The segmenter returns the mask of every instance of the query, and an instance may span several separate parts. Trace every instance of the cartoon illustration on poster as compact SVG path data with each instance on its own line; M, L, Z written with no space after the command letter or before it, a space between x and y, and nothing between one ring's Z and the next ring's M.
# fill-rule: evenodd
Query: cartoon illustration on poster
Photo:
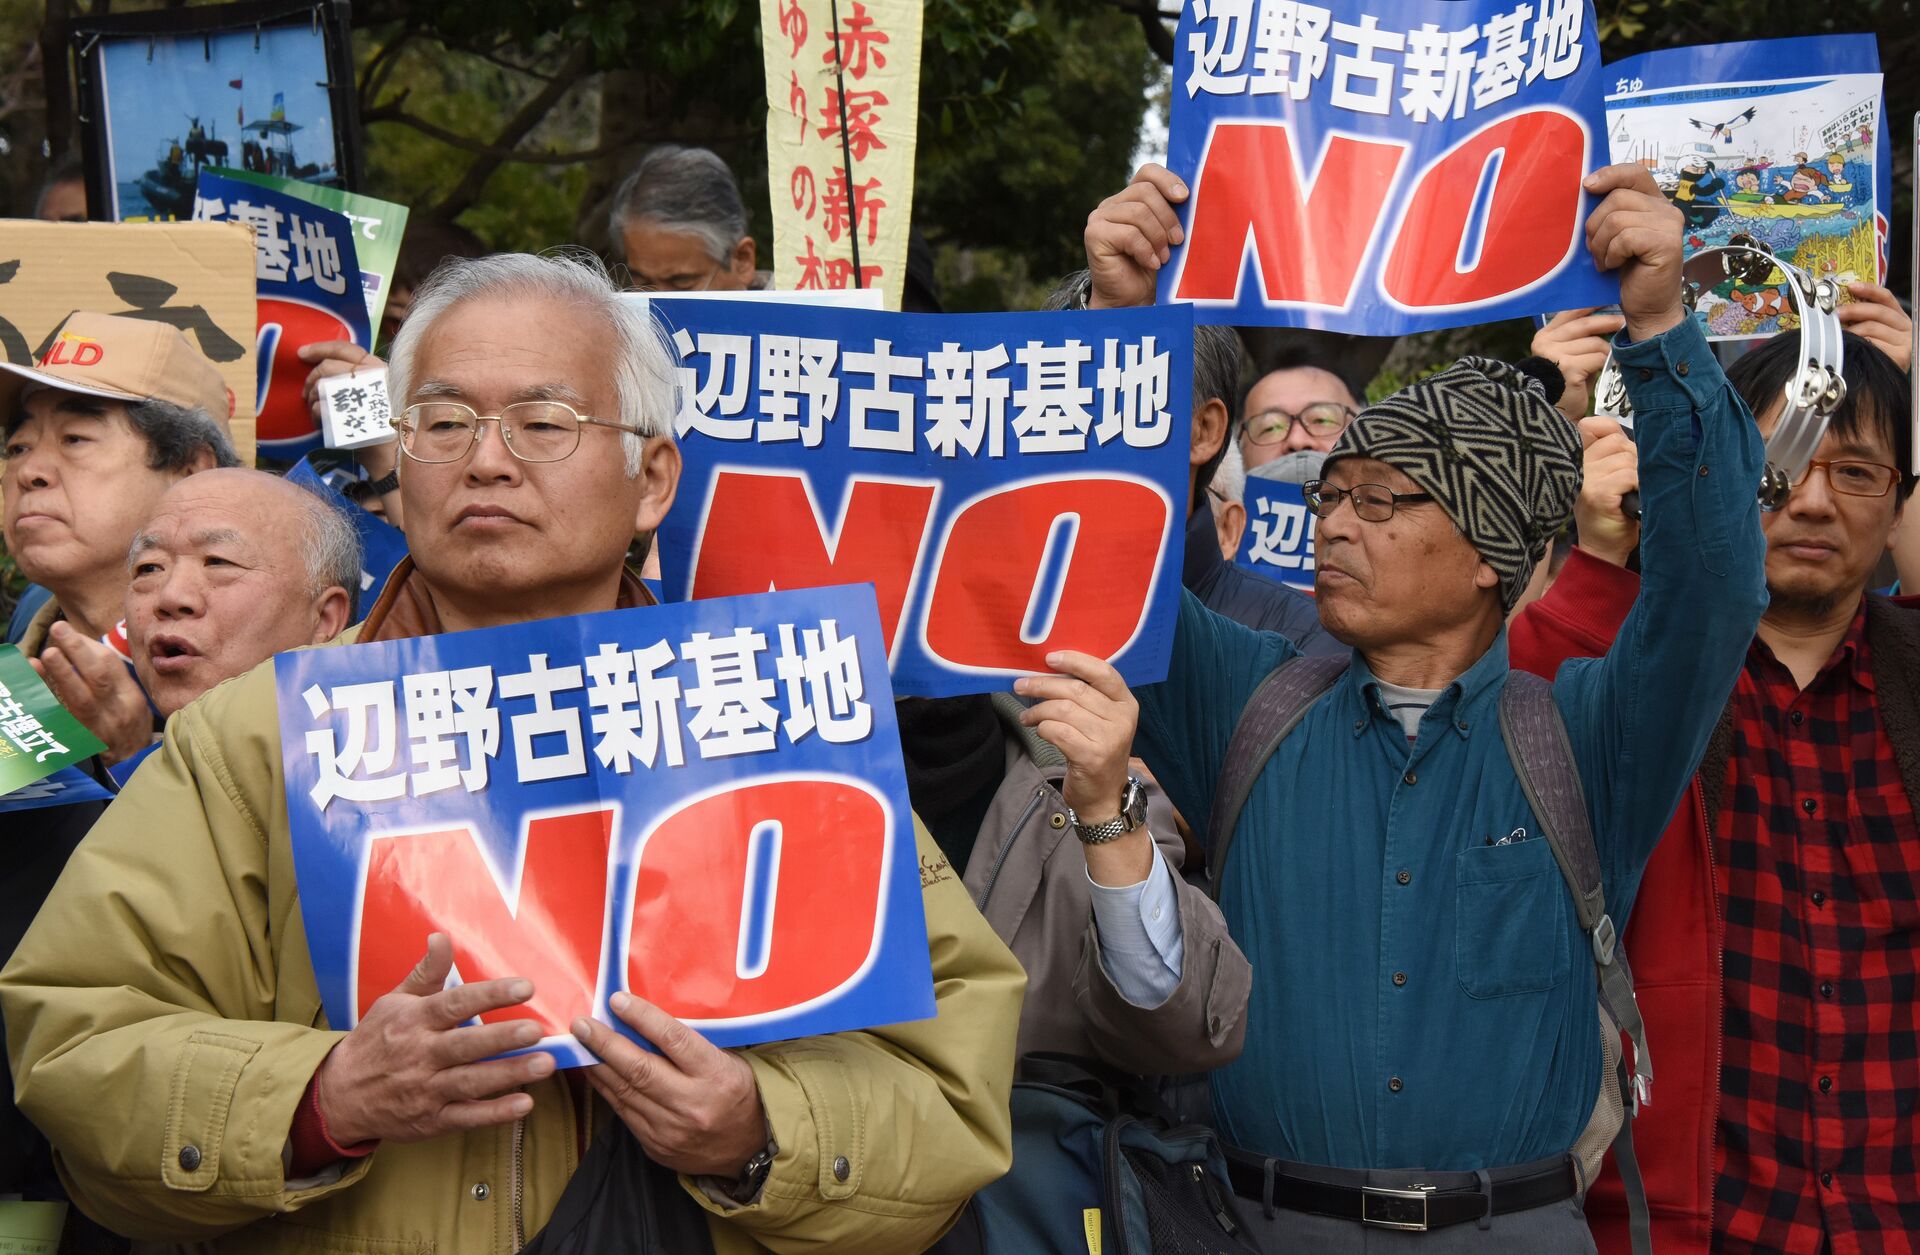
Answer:
M1786 39L1655 51L1608 66L1607 121L1612 158L1646 165L1669 199L1687 217L1687 254L1733 243L1754 242L1817 278L1877 282L1883 278L1889 165L1882 108L1882 77L1873 36ZM1798 326L1781 271L1752 282L1731 278L1706 293L1697 309L1712 337L1725 339L1769 335Z

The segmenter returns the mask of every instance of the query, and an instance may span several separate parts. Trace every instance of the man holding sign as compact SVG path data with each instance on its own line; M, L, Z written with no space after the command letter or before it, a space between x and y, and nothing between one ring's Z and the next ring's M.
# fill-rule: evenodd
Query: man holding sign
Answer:
M1703 749L1765 601L1756 501L1762 455L1754 424L1680 301L1682 220L1640 167L1622 164L1588 176L1585 190L1603 199L1585 227L1592 259L1618 274L1625 331L1616 348L1639 421L1645 535L1641 594L1607 657L1568 663L1553 684L1514 682L1503 620L1571 510L1580 475L1580 438L1552 405L1554 388L1509 365L1470 357L1360 414L1343 434L1307 496L1319 518L1317 588L1321 621L1354 651L1344 667L1294 662L1286 640L1247 631L1184 600L1167 684L1140 690L1142 754L1185 815L1210 821L1209 863L1226 920L1256 971L1244 1054L1212 1077L1215 1111L1234 1153L1234 1180L1270 1250L1385 1250L1383 1228L1437 1251L1591 1251L1580 1200L1622 1115L1616 1029L1596 1020L1597 993L1631 1030L1633 1001L1613 952L1613 919L1624 918L1657 839ZM1149 166L1135 186L1103 268L1137 280L1165 253L1168 203L1186 192L1168 172ZM1560 853L1585 845L1585 866L1562 873ZM1592 885L1577 903L1567 881Z
M303 912L319 905L296 886L271 666L223 686L174 718L168 738L86 841L0 982L22 1107L49 1135L79 1206L131 1237L252 1251L429 1246L461 1252L513 1252L555 1212L593 1132L617 1117L654 1163L681 1175L681 1190L708 1211L714 1248L892 1251L923 1248L1009 1159L1007 1093L1023 975L951 879L924 886L937 1019L728 1052L639 998L613 1000L627 1030L659 1048L651 1054L599 1022L573 1025L578 1042L602 1061L582 1087L545 1052L524 1053L541 1029L509 1011L538 996L520 972L447 987L456 946L436 935L412 971L367 1005L350 1033L326 1029ZM444 267L421 291L391 355L396 401L406 403L402 486L410 554L357 634L361 642L388 642L647 604L650 598L622 562L633 535L653 532L674 498L681 461L669 435L674 365L667 346L595 265L508 254Z

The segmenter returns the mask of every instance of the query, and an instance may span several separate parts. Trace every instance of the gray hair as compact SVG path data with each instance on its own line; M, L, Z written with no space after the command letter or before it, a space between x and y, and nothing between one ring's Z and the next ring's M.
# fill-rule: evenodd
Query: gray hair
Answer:
M301 547L309 579L309 594L316 597L334 585L343 588L348 596L348 623L354 622L358 615L364 560L358 532L342 507L301 482L287 481L301 492L307 522Z
M646 222L668 230L698 235L715 264L726 264L739 241L749 233L743 200L731 170L717 154L703 148L664 144L650 150L620 186L613 199L609 225L612 238L619 242L629 223Z
M148 443L150 469L165 472L187 472L203 449L211 454L217 467L238 468L241 463L224 425L212 418L204 409L183 407L157 398L128 404L127 415L133 427Z
M559 301L582 308L605 321L608 334L602 355L610 364L619 413L610 417L645 434L621 433L628 476L639 475L645 437L669 433L677 402L677 356L646 303L624 296L597 257L583 250L557 250L546 254L500 253L479 258L446 258L416 290L410 312L393 342L388 362L390 392L398 409L405 406L417 381L415 357L419 344L442 314L457 304L482 297Z
M1224 452L1214 473L1211 486L1225 502L1244 504L1247 475L1244 459L1237 440L1228 439Z

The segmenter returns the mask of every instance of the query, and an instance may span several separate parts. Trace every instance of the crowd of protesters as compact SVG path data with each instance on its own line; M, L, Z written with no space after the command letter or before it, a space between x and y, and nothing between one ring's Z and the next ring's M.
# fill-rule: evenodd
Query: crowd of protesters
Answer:
M1132 692L1106 661L1070 651L1002 694L898 702L938 1013L919 1022L727 1051L636 997L612 1005L651 1053L593 1020L572 1027L600 1066L561 1072L526 1020L484 1016L528 1001L527 980L455 981L444 936L345 1033L327 1026L300 924L270 658L296 646L397 640L654 602L628 555L649 540L680 489L674 349L621 288L743 290L768 286L733 176L712 152L665 145L647 155L615 194L609 227L625 266L497 253L445 232L413 244L397 278L385 351L396 408L457 401L479 416L539 404L572 442L559 456L528 461L499 422L401 422L397 444L365 451L365 506L404 531L409 551L373 605L360 605L360 544L337 504L236 460L215 368L173 327L81 310L66 325L142 368L109 376L49 361L0 373L6 548L34 586L8 632L55 694L107 747L96 769L141 763L117 799L8 815L0 855L0 996L11 1085L0 1111L0 1195L72 1200L66 1250L907 1252L962 1248L971 1197L1031 1165L1008 1099L1020 1059L1051 1051L1159 1083L1219 1133L1238 1219L1216 1250L1854 1252L1920 1250L1920 606L1875 590L1920 573L1920 542L1900 521L1914 482L1907 316L1887 289L1858 283L1844 309L1847 397L1781 509L1758 509L1763 438L1781 416L1797 332L1723 364L1682 301L1683 219L1638 165L1596 171L1587 246L1620 279L1620 312L1560 312L1520 364L1469 356L1382 399L1309 340L1257 377L1233 328L1196 328L1181 599L1168 679ZM1047 305L1062 311L1151 304L1188 189L1153 165L1090 213L1084 271L1063 278ZM1237 564L1250 478L1300 483L1317 521L1314 597ZM1589 415L1593 380L1612 357L1636 421ZM83 217L85 191L62 169L39 200L43 218ZM304 349L317 381L371 359L351 344ZM937 308L924 267L910 278L908 308Z

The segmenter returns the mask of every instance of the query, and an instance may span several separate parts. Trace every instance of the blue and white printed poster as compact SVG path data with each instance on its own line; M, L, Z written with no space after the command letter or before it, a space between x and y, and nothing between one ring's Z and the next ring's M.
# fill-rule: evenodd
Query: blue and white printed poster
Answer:
M1193 322L1185 307L990 315L915 315L717 300L661 304L681 359L682 407L673 424L685 464L678 495L659 533L663 582L672 601L859 581L874 584L896 693L937 697L1006 688L1017 675L1046 670L1046 653L1068 648L1110 659L1133 685L1162 680L1170 651L1188 487Z
M1315 585L1315 532L1318 519L1306 505L1302 484L1248 477L1243 501L1248 519L1236 561L1284 584L1311 593Z
M1891 177L1877 43L1871 34L1782 39L1656 50L1607 66L1609 143L1614 161L1644 164L1688 221L1687 255L1737 242L1754 242L1812 276L1840 282L1884 280ZM1770 335L1797 326L1784 273L1776 271L1757 282L1732 277L1708 290L1696 309L1710 335L1720 339Z
M320 447L320 433L303 393L310 367L296 356L300 346L323 341L348 341L371 352L372 332L354 240L354 226L348 217L282 191L204 172L199 175L195 220L242 220L252 227L255 239L258 316L257 440L261 453L272 459L292 461Z
M1597 269L1585 250L1584 221L1596 203L1581 187L1586 173L1607 163L1598 46L1591 0L1402 0L1390 6L1355 0L1319 5L1286 0L1188 0L1178 24L1168 165L1191 190L1178 212L1186 237L1160 272L1159 300L1191 302L1200 322L1316 328L1368 335L1392 335L1534 315L1541 310L1606 304L1617 299L1617 281Z
M481 1016L487 1022L529 1017L563 1067L593 1062L569 1030L585 1014L622 1028L606 1004L615 990L648 999L724 1048L927 1018L934 1010L919 866L884 651L871 589L836 587L634 609L430 637L284 653L275 660L289 820L308 943L329 1023L347 1029L418 962L432 931L449 934L459 980L527 977L536 987L531 1002Z

